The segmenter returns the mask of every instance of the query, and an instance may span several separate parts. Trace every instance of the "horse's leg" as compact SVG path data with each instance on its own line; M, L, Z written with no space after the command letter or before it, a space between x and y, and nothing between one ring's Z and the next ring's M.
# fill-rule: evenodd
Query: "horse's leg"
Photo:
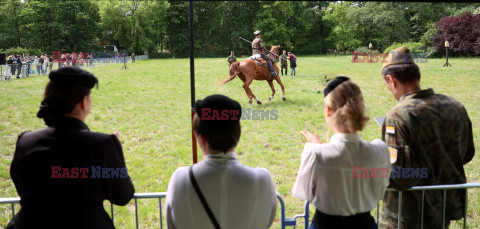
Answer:
M273 98L275 93L275 90L273 84L273 80L267 80L268 83L272 91L272 95L268 98L269 103Z
M275 79L280 86L281 86L283 94L283 98L284 102L286 100L286 96L284 86L282 82L281 81L280 77L276 76L278 77L275 77Z
M254 95L249 87L250 85L253 81L253 77L247 77L247 78L243 86L246 92L249 97L249 103L252 104L252 98L256 100L257 104L261 104L261 101L256 98L255 95Z

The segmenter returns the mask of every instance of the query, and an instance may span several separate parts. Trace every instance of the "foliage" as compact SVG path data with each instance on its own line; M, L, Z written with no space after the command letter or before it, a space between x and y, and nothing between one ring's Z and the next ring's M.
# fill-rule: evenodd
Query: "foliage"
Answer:
M426 47L421 43L419 42L400 43L398 43L394 42L391 46L387 47L384 51L384 53L388 53L392 51L392 50L400 47L405 46L409 49L411 53L422 53L424 52Z
M432 45L437 49L443 49L446 40L448 40L450 45L450 49L454 55L467 55L480 54L480 14L473 15L469 12L465 12L465 13L457 17L444 17L437 23L436 23L439 28L438 34L433 40Z
M10 48L5 50L0 50L0 52L2 52L7 54L7 56L10 55L14 54L17 55L28 54L34 56L34 55L39 56L40 56L46 53L44 53L39 49L31 49L25 48L18 47L14 48Z
M282 49L305 55L325 53L336 48L340 51L349 51L372 43L375 49L383 50L394 43L421 42L428 46L432 46L432 41L438 33L437 23L442 16L453 17L461 15L466 11L479 13L480 3L386 2L352 2L338 1L334 2L312 1L194 1L194 48L196 53L203 56L227 56L232 50L238 55L251 55L251 45L238 37L254 40L253 32L258 29L262 31L262 37L266 45L280 45ZM189 2L172 0L84 0L68 1L46 0L0 0L0 17L6 20L0 20L0 49L19 47L38 49L48 53L64 49L68 52L77 51L105 51L102 44L115 45L123 51L154 55L158 52L168 52L171 57L183 57L189 54ZM468 55L479 55L474 51Z

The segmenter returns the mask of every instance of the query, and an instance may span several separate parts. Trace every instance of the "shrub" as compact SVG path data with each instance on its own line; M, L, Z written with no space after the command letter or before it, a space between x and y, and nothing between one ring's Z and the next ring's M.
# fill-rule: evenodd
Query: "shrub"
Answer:
M409 49L411 53L421 53L425 52L425 48L423 43L419 42L402 43L398 43L394 42L391 46L387 47L384 51L384 53L389 53L394 49L404 46L405 46Z

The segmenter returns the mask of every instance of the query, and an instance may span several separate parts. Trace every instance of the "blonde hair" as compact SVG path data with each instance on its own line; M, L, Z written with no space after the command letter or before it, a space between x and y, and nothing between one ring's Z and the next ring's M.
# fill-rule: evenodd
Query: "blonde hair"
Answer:
M369 117L365 115L365 105L361 90L360 89L357 84L349 80L342 83L329 93L325 99L325 104L332 109L333 113L331 120L332 124L337 125L343 127L343 130L348 133L352 133L363 130L366 123L369 119Z

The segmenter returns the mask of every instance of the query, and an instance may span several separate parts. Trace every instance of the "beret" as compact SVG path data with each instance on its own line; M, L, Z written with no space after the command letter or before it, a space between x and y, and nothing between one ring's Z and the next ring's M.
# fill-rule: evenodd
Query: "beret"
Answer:
M387 62L383 64L382 68L382 72L385 67L392 65L407 64L415 64L415 62L411 52L410 51L406 46L405 46L398 48L391 51L388 55L386 60Z
M241 106L237 101L233 100L226 96L218 94L214 94L206 97L202 100L197 100L195 104L195 109L197 114L203 122L208 123L208 126L212 128L219 128L232 127L239 122L242 113ZM226 114L221 112L226 110ZM206 112L205 114L202 112Z
M351 79L345 76L338 76L328 84L326 88L324 90L324 97L325 97L339 85L345 81L347 81Z
M98 79L92 74L80 68L72 66L68 66L53 70L49 73L49 79L56 84L60 86L70 86L77 85L86 87L92 89L96 85L98 86Z

